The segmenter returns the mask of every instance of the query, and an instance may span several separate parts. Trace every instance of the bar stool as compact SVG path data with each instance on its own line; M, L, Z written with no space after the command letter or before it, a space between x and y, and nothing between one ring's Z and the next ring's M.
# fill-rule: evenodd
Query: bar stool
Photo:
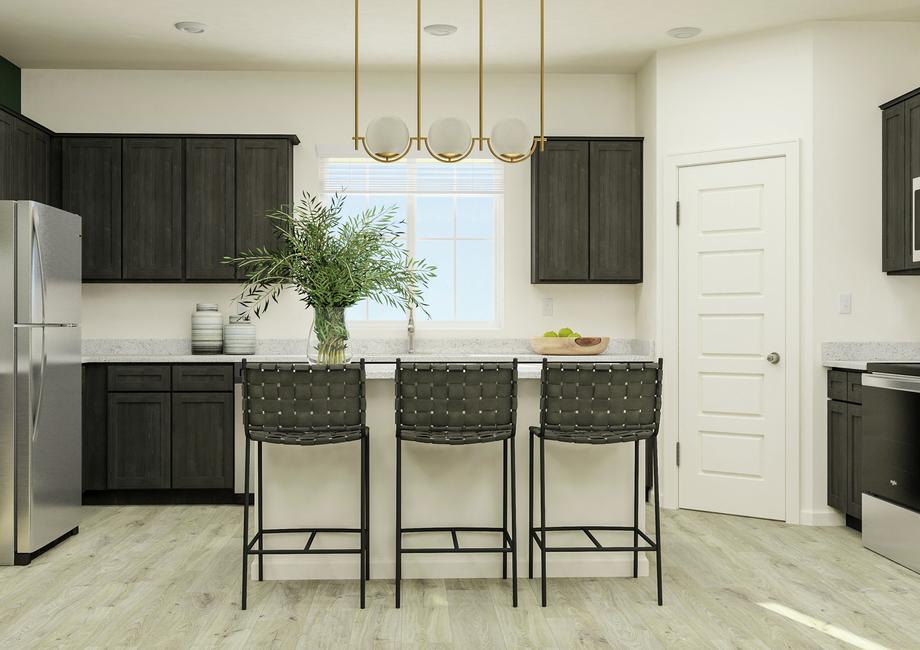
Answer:
M263 581L263 559L265 555L359 554L360 570L360 608L365 608L365 585L370 569L369 536L369 433L366 423L365 362L329 366L283 363L268 363L248 365L245 358L242 364L243 417L246 438L245 451L243 530L242 609L247 607L248 557L257 554L259 580ZM346 443L360 440L360 527L292 528L263 528L262 443L301 446L313 446ZM258 488L257 534L249 539L250 450L252 441L257 442ZM293 533L310 534L303 549L264 549L264 535ZM359 534L359 548L313 548L317 534Z
M550 363L544 358L541 376L541 411L539 427L530 427L529 461L530 465L529 498L529 578L533 579L533 544L540 547L542 607L547 605L546 554L550 552L633 552L633 577L638 577L638 551L648 551L656 553L658 605L662 605L662 572L660 550L660 524L657 449L657 436L660 422L662 375L662 359L656 362L599 364L581 363ZM545 444L547 440L579 444L602 445L632 442L634 447L633 526L547 526L545 507ZM652 459L652 470L655 488L654 493L655 541L639 528L639 442L644 440ZM588 539L591 545L581 546L549 547L546 540L546 531L581 531ZM633 546L603 546L592 531L633 531ZM540 526L534 527L534 438L540 439ZM646 545L639 546L640 536Z
M401 572L402 555L408 553L502 553L502 578L507 579L507 554L511 554L513 607L517 607L517 590L515 478L515 458L514 445L517 392L517 360L507 363L404 363L396 359L396 539L395 606L400 608ZM501 527L465 526L402 528L402 441L428 444L453 445L482 444L501 441L503 448L503 518ZM416 548L402 548L402 535L422 532L442 532L451 534L452 547ZM458 532L501 532L502 542L500 546L486 547L460 547ZM509 479L511 498L511 528L508 521Z

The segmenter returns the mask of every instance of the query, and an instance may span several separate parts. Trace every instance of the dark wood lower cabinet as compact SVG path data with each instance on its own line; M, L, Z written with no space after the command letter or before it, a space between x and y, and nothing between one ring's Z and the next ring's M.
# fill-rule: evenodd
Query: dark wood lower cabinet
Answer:
M83 478L84 504L210 503L238 503L233 491L234 467L234 401L232 364L86 364L83 368Z
M233 393L173 393L172 401L172 488L233 488Z
M110 393L108 397L108 489L140 488L170 488L171 399L169 393Z
M843 512L847 517L848 524L857 525L861 517L862 455L862 436L861 373L841 370L829 370L828 375L827 430L827 501L828 505Z

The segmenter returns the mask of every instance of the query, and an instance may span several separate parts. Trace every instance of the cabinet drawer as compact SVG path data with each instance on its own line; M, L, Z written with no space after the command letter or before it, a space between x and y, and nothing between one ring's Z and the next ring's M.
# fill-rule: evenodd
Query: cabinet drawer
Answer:
M108 391L170 391L170 365L113 364L108 367Z
M827 374L827 397L833 400L848 401L848 380L846 371L834 370L830 370Z
M212 392L233 390L233 366L229 364L184 364L172 366L173 383L173 390L178 391L207 391Z
M847 401L858 404L862 404L862 385L861 383L862 373L856 372L847 372Z

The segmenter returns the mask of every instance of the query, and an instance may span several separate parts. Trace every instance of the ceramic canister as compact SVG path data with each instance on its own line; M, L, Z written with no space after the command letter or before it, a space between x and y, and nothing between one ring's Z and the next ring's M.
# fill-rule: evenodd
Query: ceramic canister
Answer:
M230 322L223 326L223 350L224 354L242 355L254 354L256 350L256 329L254 324L247 318L238 316L236 317L230 317Z
M199 303L191 317L191 345L193 354L221 354L223 338L222 316L216 304Z

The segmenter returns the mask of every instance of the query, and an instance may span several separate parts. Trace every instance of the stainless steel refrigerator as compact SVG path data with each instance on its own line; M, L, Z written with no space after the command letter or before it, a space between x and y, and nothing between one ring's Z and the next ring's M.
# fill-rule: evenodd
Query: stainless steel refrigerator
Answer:
M0 565L28 564L32 558L78 530L81 498L81 310L81 217L31 201L0 201Z

